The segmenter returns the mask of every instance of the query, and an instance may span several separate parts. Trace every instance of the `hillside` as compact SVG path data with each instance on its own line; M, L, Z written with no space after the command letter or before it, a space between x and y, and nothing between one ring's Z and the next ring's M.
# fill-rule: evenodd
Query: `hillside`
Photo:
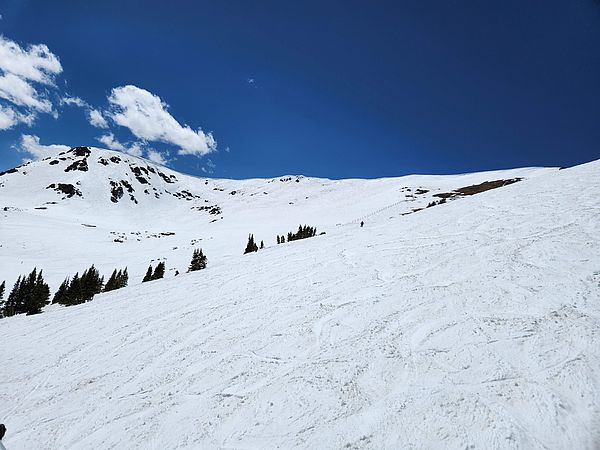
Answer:
M182 448L598 448L600 434L600 161L568 169L524 169L453 176L416 176L378 180L328 180L294 176L267 180L212 180L185 176L128 156L92 149L86 159L88 170L63 171L82 157L72 153L57 164L41 160L0 177L2 232L0 267L8 280L39 266L54 286L65 276L94 262L105 272L127 264L133 276L130 287L96 296L92 302L68 308L54 307L37 316L18 316L0 320L0 333L5 344L0 385L0 410L9 430L5 442L8 449ZM314 225L327 234L279 246L274 236L296 229L299 222ZM184 271L194 246L201 246L210 259L208 269L172 278L174 268ZM137 285L151 259L167 258L167 279ZM518 178L522 181L473 195L458 195L463 187ZM131 184L137 204L125 192L117 203L111 201L111 181ZM249 232L269 245L258 253L241 256ZM47 185L71 184L82 193L67 198ZM140 182L130 165L147 167L149 184ZM121 157L120 163L102 165L99 158ZM218 206L219 214L196 208L203 205ZM190 200L175 194L189 191ZM446 203L425 207L446 197ZM366 216L364 229L356 224Z
M557 169L521 169L452 176L416 176L371 180L333 180L294 176L284 176L272 179L230 180L191 177L119 152L81 147L42 161L34 162L0 175L0 216L3 228L0 239L0 283L4 278L11 287L18 276L29 272L35 267L42 268L46 278L55 289L65 277L95 264L107 276L116 267L128 266L132 281L141 280L149 264L160 259L166 261L167 277L186 270L194 248L201 246L213 265L224 264L232 257L237 258L243 250L249 233L269 246L276 245L276 236L296 230L301 223L315 226L321 231L332 233L341 225L366 217L367 221L401 215L426 206L433 201L441 201L433 195L487 181L515 179L519 177L532 178Z

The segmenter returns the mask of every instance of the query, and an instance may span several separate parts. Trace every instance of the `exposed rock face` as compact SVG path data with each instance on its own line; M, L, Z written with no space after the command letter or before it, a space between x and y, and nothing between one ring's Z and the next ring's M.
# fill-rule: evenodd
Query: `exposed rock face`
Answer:
M74 196L82 197L81 191L76 188L73 184L58 183L54 183L50 185L45 189L54 189L56 192L65 194L66 198L70 198Z

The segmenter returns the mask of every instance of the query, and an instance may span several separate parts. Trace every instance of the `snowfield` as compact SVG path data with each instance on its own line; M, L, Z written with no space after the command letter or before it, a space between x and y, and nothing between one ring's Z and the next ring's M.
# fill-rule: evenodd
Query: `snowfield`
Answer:
M51 306L41 315L0 319L3 354L0 375L0 420L9 428L4 442L8 450L29 449L378 448L475 449L488 448L595 449L600 447L600 161L568 169L528 169L443 177L418 176L381 180L214 180L202 180L177 174L180 185L200 198L189 201L165 195L133 205L103 198L105 175L82 178L82 198L71 198L43 210L33 209L57 194L44 185L65 181L40 162L29 165L29 173L0 176L0 207L11 206L1 214L0 274L6 273L8 290L17 275L41 266L54 288L62 278L95 262L107 275L114 267L130 266L130 287L96 296L92 302L68 308ZM433 195L484 181L523 177L521 182L406 214L433 201ZM295 230L300 222L316 226L328 234L281 245L274 244L275 235ZM167 279L139 284L150 258L167 258ZM109 231L172 232L176 235L114 243ZM207 270L184 274L194 245L202 247L210 260ZM268 246L255 254L241 255L249 232ZM206 200L221 207L223 219L189 208ZM414 196L419 187L429 192ZM357 223L366 216L364 229Z

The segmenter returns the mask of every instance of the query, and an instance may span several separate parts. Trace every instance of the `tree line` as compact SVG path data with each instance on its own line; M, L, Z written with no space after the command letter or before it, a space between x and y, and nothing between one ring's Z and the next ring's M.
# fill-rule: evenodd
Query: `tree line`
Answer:
M293 232L288 232L286 239L286 235L277 235L276 240L277 244L281 244L285 243L287 239L287 242L313 237L317 235L317 228L312 226L304 225L299 225L298 229L295 233ZM258 251L259 247L255 242L253 234L250 234L247 243L244 253L245 254ZM264 243L262 240L260 243L260 249L264 249Z
M51 303L66 306L71 306L91 301L96 294L120 289L128 285L129 277L127 267L114 271L106 282L94 265L85 270L80 276L78 271L73 277L67 277L61 284L50 302L50 290L48 285L44 280L42 270L38 271L35 267L30 274L18 278L5 302L4 297L7 282L3 281L0 285L0 318L22 314L31 315L41 313L43 307ZM195 249L191 261L188 272L204 269L207 265L207 259L201 249ZM164 278L165 268L165 262L160 262L154 270L151 264L142 282Z
M287 233L287 242L289 242L297 240L304 239L316 236L317 232L317 228L306 225L299 225L298 229L295 233L291 232ZM283 235L277 237L277 243L286 243L286 237Z
M116 290L127 286L129 279L127 268L114 270L106 283L93 264L92 266L80 275L76 273L73 277L67 277L61 284L53 296L52 303L67 306L75 305L91 301L96 294ZM42 270L38 271L36 267L29 275L19 276L5 302L4 297L6 289L5 281L0 284L0 318L21 314L31 315L41 313L43 307L49 304L50 292L49 286L44 280ZM316 236L317 232L316 227L299 225L298 230L287 234L287 242ZM205 269L207 265L207 259L201 249L195 249L188 270L190 272ZM146 272L142 282L157 280L163 278L165 273L165 263L161 260L154 269L151 264ZM260 247L256 244L253 234L250 234L243 254L254 252L264 248L264 242L260 241ZM286 243L286 235L277 235L277 244ZM175 275L180 274L176 270Z

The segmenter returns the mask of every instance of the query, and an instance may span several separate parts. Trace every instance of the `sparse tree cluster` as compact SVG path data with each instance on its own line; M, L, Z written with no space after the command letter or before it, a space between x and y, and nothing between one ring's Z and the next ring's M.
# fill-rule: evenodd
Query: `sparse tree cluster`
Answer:
M35 269L28 275L19 277L16 282L5 303L2 299L6 283L2 283L2 295L0 296L1 316L6 317L24 313L28 315L40 313L43 307L48 304L50 293L49 286L45 283L41 269L39 272Z
M104 285L104 279L93 265L80 275L76 273L73 277L67 277L61 284L52 298L52 303L67 306L75 305L90 301L96 294L120 289L128 285L129 277L127 266L121 270L115 269ZM1 282L0 287L0 318L21 314L36 314L42 312L42 308L50 302L50 288L44 281L41 270L34 269L29 275L19 277L7 299L4 301L6 282ZM165 262L159 262L155 268L150 265L143 280L144 282L163 278L165 274ZM193 254L191 263L188 271L194 271L206 268L207 260L201 249L196 249Z
M250 234L248 240L244 253L245 254L253 252L257 252L259 248L258 247L255 242L253 234Z
M60 286L53 298L52 303L70 306L92 301L93 296L103 291L104 280L97 269L93 265L83 272L81 276L77 273L71 278L67 277Z
M205 269L207 265L207 257L203 254L202 249L195 249L193 253L192 259L188 269L188 273L189 272Z
M287 241L289 242L293 241L312 237L316 236L317 231L316 227L312 227L307 225L300 225L296 233L289 232L287 236ZM285 242L285 238L282 236L280 240L281 243Z
M165 273L165 264L164 262L160 262L153 271L152 265L149 266L145 275L142 281L143 282L151 281L163 278Z
M115 269L112 274L109 278L104 288L104 292L107 292L125 287L128 283L128 272L127 267L123 271Z

